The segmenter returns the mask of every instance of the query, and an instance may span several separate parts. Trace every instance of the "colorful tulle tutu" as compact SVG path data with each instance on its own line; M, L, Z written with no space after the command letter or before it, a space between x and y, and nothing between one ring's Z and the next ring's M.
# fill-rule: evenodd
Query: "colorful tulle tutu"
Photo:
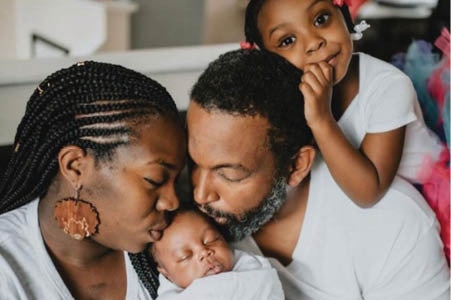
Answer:
M443 241L445 253L449 264L450 258L450 131L450 32L445 28L435 42L435 46L442 51L441 55L432 51L433 47L430 43L420 40L412 42L406 53L400 53L395 55L392 60L393 64L405 72L411 79L416 90L426 125L440 137L445 147L438 160L434 161L430 158L426 157L423 162L418 177L422 184L419 188L432 209L436 215L441 227L441 237Z

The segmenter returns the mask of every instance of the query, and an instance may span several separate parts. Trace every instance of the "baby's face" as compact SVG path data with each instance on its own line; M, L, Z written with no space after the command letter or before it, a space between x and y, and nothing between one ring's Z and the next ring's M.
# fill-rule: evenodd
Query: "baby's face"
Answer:
M158 271L180 287L185 288L192 283L195 279L231 270L233 263L233 252L220 233L202 216L198 212L186 211L177 214L169 226L164 231L162 238L153 244L152 251L155 259L158 264Z

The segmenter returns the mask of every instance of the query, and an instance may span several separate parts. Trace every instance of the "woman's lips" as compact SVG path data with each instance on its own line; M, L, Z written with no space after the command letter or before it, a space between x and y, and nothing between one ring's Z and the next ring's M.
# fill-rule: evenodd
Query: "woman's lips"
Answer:
M161 238L162 234L162 231L164 230L150 230L148 231L150 236L152 240L151 242L153 242L157 241Z
M151 242L153 242L158 241L161 237L163 233L163 230L167 227L167 223L165 222L159 224L154 226L148 230L150 236L152 240Z

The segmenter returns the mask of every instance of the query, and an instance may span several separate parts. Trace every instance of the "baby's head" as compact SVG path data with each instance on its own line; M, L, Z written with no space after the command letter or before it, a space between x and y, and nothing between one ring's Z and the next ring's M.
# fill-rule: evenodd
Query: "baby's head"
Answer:
M191 284L193 280L210 275L212 275L232 270L233 264L233 252L221 234L205 214L193 208L181 208L175 214L170 224L164 231L162 238L158 241L153 243L150 248L151 254L157 264L158 271L171 281L180 287L185 288Z

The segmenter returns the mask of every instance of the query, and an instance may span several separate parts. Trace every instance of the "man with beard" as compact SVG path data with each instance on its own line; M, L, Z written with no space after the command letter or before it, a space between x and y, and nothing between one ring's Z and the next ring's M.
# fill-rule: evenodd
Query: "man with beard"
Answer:
M415 188L400 178L396 179L384 197L374 207L365 209L355 205L336 184L314 145L312 134L305 121L303 107L303 98L297 88L302 73L279 56L258 50L238 50L224 54L209 65L192 89L187 121L194 199L200 208L222 226L229 239L236 242L238 248L273 258L272 262L279 272L287 299L394 299L449 299L449 268L446 262L435 216Z

